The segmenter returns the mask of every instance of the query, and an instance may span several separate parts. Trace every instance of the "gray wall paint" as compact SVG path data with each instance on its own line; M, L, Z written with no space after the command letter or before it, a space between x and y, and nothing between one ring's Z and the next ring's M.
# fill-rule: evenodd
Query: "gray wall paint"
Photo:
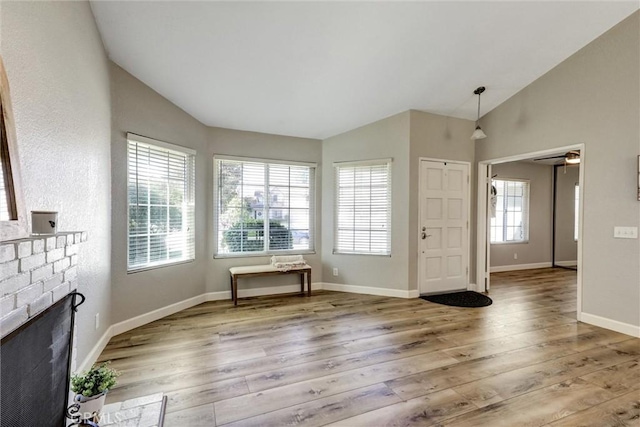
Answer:
M322 214L322 229L323 248L322 253L323 271L322 276L324 282L404 290L408 290L409 247L407 243L409 227L409 135L410 113L407 111L331 138L324 140L322 145L323 175ZM392 194L391 257L356 255L333 255L334 237L334 207L335 203L334 162L366 160L367 159L393 158L392 167ZM336 266L339 270L339 277L334 277L331 271Z
M498 174L497 179L525 179L530 181L529 241L524 243L491 244L490 262L492 267L538 263L551 263L552 233L552 180L553 166L535 164L527 162L511 162L492 166L492 175ZM517 253L518 259L514 259L514 253Z
M206 179L210 164L207 143L207 128L199 122L115 64L110 62L112 93L112 203L113 220L111 225L112 233L113 324L204 293L207 263L206 238L209 220L206 215L207 207L210 203L209 190ZM162 267L150 270L127 274L127 146L126 135L127 131L196 150L196 216L195 220L196 234L196 260L190 263Z
M409 189L410 198L409 205L408 249L409 259L409 289L418 289L417 277L418 267L419 205L419 183L420 157L445 160L470 162L470 194L475 194L475 179L474 160L475 142L470 140L470 136L474 129L475 123L472 121L448 117L412 110L410 114L410 166ZM475 203L470 203L471 208L470 225L470 236L475 236L475 225L472 220L475 210ZM475 246L471 244L470 267L475 267L473 261L475 257ZM475 278L475 272L470 268L470 278Z
M586 144L581 166L584 170L583 277L583 312L633 325L640 325L640 240L613 239L614 225L640 226L640 204L637 200L637 156L639 152L640 118L640 13L636 12L484 117L482 123L488 138L477 143L476 159L481 161L580 143Z
M304 258L313 268L312 282L322 282L322 266L321 259L322 239L320 235L322 199L322 144L320 140L300 138L218 128L208 128L207 171L206 184L208 196L206 221L209 228L206 235L208 243L206 285L207 292L229 291L229 268L235 266L265 264L270 264L270 257L213 258L215 247L213 224L213 196L214 192L213 175L213 156L217 154L265 159L284 160L317 163L315 227L316 235L315 254L305 254ZM288 275L250 279L243 279L239 289L246 289L299 283L298 275Z
M108 62L89 5L85 2L2 2L1 31L1 51L10 81L26 210L53 210L59 212L59 228L63 231L80 230L88 232L89 239L79 247L79 290L88 298L78 312L77 361L82 361L111 323L110 236L111 211L110 198L110 105ZM101 314L101 328L94 330L94 313Z
M575 186L579 181L579 167L573 167L563 167L557 168L556 183L557 181L556 212L556 228L555 251L555 262L577 261L577 243L574 239L575 209L575 203L574 198Z

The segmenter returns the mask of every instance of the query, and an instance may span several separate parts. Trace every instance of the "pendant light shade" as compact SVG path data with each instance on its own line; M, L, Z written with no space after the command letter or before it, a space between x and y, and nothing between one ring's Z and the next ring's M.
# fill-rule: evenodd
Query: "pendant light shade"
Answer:
M481 128L480 126L477 126L474 131L471 137L472 140L477 140L486 138L487 136Z
M472 140L477 140L486 138L487 136L483 131L479 125L480 111L480 98L481 94L485 91L485 87L481 86L474 90L474 94L478 96L478 107L477 114L476 127L471 137Z

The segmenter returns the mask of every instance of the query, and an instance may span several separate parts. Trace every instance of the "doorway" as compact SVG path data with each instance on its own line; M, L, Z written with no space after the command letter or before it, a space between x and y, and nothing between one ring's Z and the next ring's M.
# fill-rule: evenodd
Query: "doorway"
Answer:
M468 289L469 279L469 177L470 163L431 159L420 159L419 186L419 251L418 270L419 290L421 294L444 293Z
M577 279L577 317L580 321L582 303L582 241L581 243L584 203L583 199L584 187L584 159L585 155L584 144L574 145L536 152L532 152L503 158L499 158L478 162L478 169L477 229L476 264L476 282L475 289L480 292L488 292L491 286L490 279L491 252L490 248L491 236L491 203L490 198L493 172L491 166L499 164L533 159L556 155L560 153L567 153L573 150L579 150L581 159L581 166L579 170L577 185L573 189L578 201L573 200L577 205L578 209L576 217L578 220L576 245Z

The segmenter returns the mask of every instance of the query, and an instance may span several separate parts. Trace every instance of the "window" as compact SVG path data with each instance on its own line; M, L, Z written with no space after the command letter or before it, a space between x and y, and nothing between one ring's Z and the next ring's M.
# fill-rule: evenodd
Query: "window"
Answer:
M491 243L527 242L529 228L528 224L529 218L529 181L512 179L510 180L494 180L493 185L496 189L496 214L491 220Z
M216 256L280 254L310 252L314 251L315 164L279 161L261 160L216 156L214 160L215 180L215 204L214 215L216 247Z
M579 228L579 185L580 184L576 183L574 189L574 240L578 242Z
M132 271L194 259L194 197L195 175L195 151L132 134L128 135L128 271Z
M335 168L335 189L336 199L335 203L334 238L334 253L345 254L391 255L390 221L391 217L391 161L387 160L347 163L336 163Z

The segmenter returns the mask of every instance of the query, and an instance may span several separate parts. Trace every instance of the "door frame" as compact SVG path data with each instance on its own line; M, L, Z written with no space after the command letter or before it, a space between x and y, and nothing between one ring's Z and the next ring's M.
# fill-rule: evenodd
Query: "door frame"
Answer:
M419 174L418 187L418 191L419 197L417 205L416 235L420 237L421 229L420 221L421 215L421 202L423 193L422 182L422 162L427 161L467 165L467 179L468 181L466 199L467 197L467 225L466 229L467 251L467 264L465 268L467 269L467 290L472 290L470 282L471 252L471 234L470 230L471 216L471 186L473 182L471 179L472 167L472 163L467 161L454 160L426 157L418 157L418 170ZM417 287L418 295L421 295L422 273L420 254L420 238L417 239L416 253L418 258L416 263L417 267Z
M487 211L488 196L486 179L491 179L487 174L491 172L491 165L530 159L537 157L542 157L573 150L580 150L579 191L579 214L577 254L578 267L577 272L577 320L581 321L582 309L583 255L584 200L584 184L586 151L584 143L564 146L505 157L484 160L477 163L478 172L477 199L477 216L476 229L477 233L476 258L476 289L479 293L485 291L484 283L486 278L487 290L491 287L489 279L490 271L489 261L490 257L489 252L490 239L488 234L490 221Z

